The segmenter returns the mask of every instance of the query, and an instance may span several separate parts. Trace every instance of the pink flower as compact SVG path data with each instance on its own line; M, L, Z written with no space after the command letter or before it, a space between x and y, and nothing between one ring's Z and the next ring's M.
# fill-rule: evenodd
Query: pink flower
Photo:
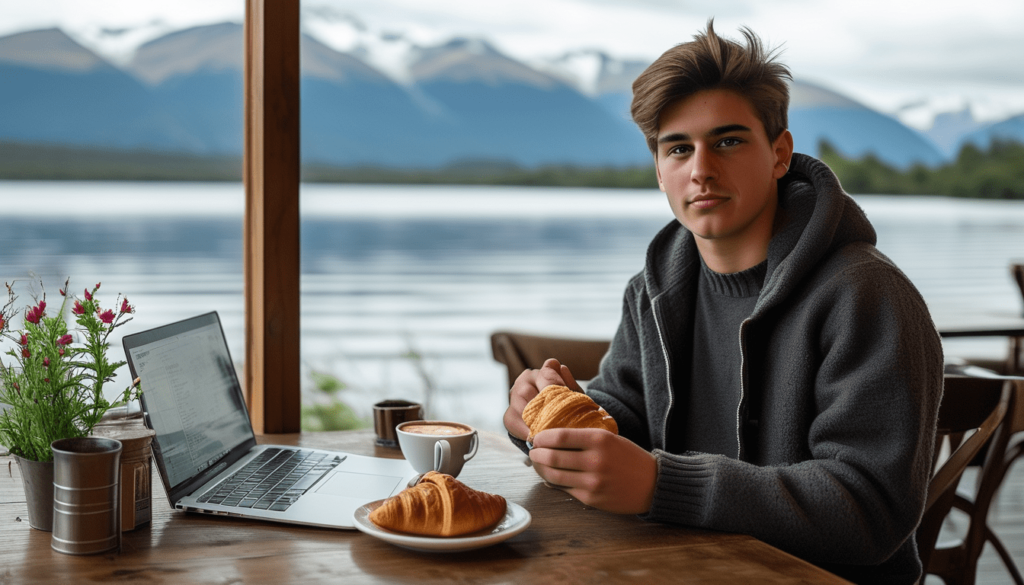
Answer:
M59 289L59 294L60 292L61 296L66 296L66 293L64 289Z
M69 345L73 340L72 335L66 334L58 339L57 344L58 346Z
M22 353L22 354L24 358L28 358L32 355L31 354L28 348L23 348Z
M94 288L94 291L99 289L101 285L101 283L97 283Z
M23 345L27 345L28 341L27 339L27 335L23 333L21 336L20 340L20 344Z
M128 313L132 311L132 307L129 304L126 297L123 300L120 311L123 315L123 313ZM0 322L0 325L2 325L2 322Z
M40 301L37 307L32 308L27 312L25 317L27 321L34 324L38 324L40 320L44 314L45 307L46 305L45 301Z
M92 293L87 289L85 289L84 294L85 298L87 301L92 300Z
M66 353L65 352L64 348L59 348L59 350L58 352L60 356L62 356Z
M85 311L84 306L80 302L76 300L72 312L77 315L83 315ZM88 291L87 292L88 295Z
M0 315L0 330L2 330L5 323L5 320Z
M100 319L103 323L108 324L112 323L115 317L115 316L112 310L108 310L99 315Z
M43 363L44 367L49 367L50 363L50 361L49 357L44 357Z

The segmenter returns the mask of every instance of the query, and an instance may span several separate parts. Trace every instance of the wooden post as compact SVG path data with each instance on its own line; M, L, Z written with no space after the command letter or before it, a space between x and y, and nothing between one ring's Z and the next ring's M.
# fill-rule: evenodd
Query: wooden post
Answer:
M245 130L244 179L246 202L244 238L246 337L245 384L253 428L258 433L290 433L300 431L299 262L299 130L300 124L299 71L299 0L246 0L244 89Z

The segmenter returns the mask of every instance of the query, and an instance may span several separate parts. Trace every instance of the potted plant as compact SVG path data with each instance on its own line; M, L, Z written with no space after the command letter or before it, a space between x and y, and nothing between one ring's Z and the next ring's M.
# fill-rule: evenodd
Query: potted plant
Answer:
M0 445L4 445L18 461L29 506L29 525L41 530L51 530L53 493L53 456L50 445L54 440L86 436L110 408L137 399L140 389L130 385L114 403L104 399L103 388L125 361L110 362L107 358L108 338L114 329L131 320L135 308L119 295L114 309L103 310L96 295L100 285L84 290L84 299L70 297L65 280L60 308L55 312L48 311L45 290L24 311L22 330L11 330L11 323L17 311L15 307L16 298L11 285L7 285L8 300L0 311L0 340L12 345L5 353L11 360L0 360L0 404L7 407L0 415ZM77 327L69 330L66 315L72 314ZM68 304L72 299L74 304L68 311Z

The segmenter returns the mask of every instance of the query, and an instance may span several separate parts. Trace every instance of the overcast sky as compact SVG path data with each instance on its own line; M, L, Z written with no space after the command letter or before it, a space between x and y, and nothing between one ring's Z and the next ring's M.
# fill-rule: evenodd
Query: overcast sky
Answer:
M484 37L505 53L525 60L555 56L572 49L597 48L619 58L653 59L670 46L689 39L713 15L718 33L735 38L741 25L751 26L770 46L783 45L782 59L799 78L825 85L918 127L927 127L934 112L958 110L969 103L978 119L993 120L1024 112L1024 0L718 0L711 2L659 0L303 0L302 7L310 23L351 15L371 30L400 33L422 44L438 43L454 36ZM242 18L243 0L177 0L170 2L123 0L0 0L0 35L22 30L58 26L116 60L138 43L169 30ZM133 29L121 35L100 35L101 30ZM341 41L324 38L336 47Z

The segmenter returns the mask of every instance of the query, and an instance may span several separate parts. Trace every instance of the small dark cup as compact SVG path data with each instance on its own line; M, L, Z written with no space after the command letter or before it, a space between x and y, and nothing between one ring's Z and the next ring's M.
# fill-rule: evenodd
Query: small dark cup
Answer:
M374 426L377 437L375 443L380 446L389 447L399 447L396 431L396 427L403 422L423 419L423 410L421 404L404 400L386 400L373 405L374 421Z

